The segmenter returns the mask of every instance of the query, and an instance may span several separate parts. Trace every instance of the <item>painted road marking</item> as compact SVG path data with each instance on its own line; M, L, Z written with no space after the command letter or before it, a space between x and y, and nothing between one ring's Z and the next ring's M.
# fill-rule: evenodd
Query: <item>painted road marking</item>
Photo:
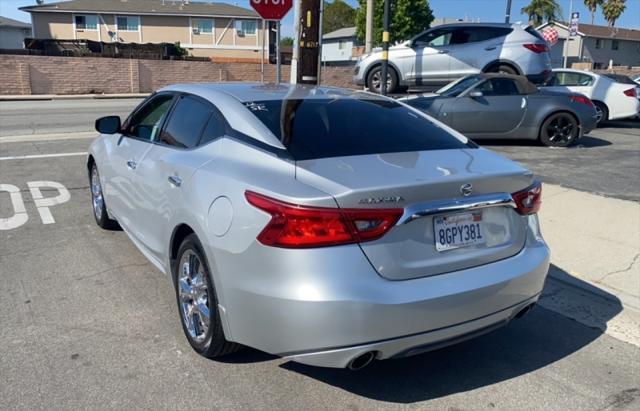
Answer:
M0 161L15 160L31 159L50 158L60 157L79 156L85 156L89 154L86 152L72 152L70 153L64 153L48 154L32 155L14 156L0 157Z
M68 202L70 198L70 193L65 186L57 182L51 181L32 181L27 183L31 194L43 224L54 224L55 220L51 214L50 207ZM15 229L25 224L29 218L25 207L22 195L18 187L10 184L0 184L0 192L8 192L10 197L14 213L12 217L0 218L0 231ZM42 188L52 188L58 191L58 196L45 198L40 189Z
M96 138L98 135L96 131L91 131L87 132L59 133L24 135L0 136L0 144L7 143L31 142L42 141L54 141L61 140L84 139Z
M35 181L27 183L43 224L51 224L56 223L48 207L50 207L67 202L70 198L70 193L62 184L52 181ZM41 187L45 187L57 189L60 194L55 197L44 198L40 189Z
M7 230L16 228L24 224L28 221L28 216L20 190L16 186L8 184L0 184L0 192L7 192L9 193L14 212L13 217L0 218L0 230Z

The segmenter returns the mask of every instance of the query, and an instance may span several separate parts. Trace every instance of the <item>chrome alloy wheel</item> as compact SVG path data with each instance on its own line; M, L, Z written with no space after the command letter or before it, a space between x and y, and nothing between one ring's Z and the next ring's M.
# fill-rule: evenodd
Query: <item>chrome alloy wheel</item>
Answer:
M96 166L94 165L91 172L91 188L93 209L96 219L99 220L102 218L102 214L104 206L104 201L98 171Z
M600 124L603 120L604 113L602 109L599 105L595 105L596 116L596 120L597 124Z
M183 253L178 266L178 287L180 310L184 324L190 336L195 342L200 343L204 341L211 323L208 289L205 268L200 259L192 250L188 249Z
M381 88L381 84L382 72L381 70L374 72L371 78L371 89L376 90L374 91L380 92ZM387 73L387 91L390 91L390 88L392 85L391 73Z

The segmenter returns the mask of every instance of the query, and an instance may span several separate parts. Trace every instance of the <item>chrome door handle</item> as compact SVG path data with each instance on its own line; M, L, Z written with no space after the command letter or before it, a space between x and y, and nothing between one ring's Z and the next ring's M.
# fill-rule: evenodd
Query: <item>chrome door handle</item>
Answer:
M168 179L169 183L174 186L176 187L180 187L182 182L182 180L177 176L169 176Z
M132 170L134 170L136 169L137 163L135 161L131 160L130 160L128 161L127 162L127 167Z
M494 50L498 47L496 46L488 46L490 47L485 47L485 50L489 51Z
M439 49L438 54L448 54L449 52L449 50L440 50Z

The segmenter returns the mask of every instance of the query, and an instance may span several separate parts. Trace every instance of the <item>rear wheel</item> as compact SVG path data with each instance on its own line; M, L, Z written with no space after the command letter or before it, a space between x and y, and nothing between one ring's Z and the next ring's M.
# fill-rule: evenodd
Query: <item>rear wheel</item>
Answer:
M577 139L579 135L579 126L577 121L573 116L568 113L557 113L548 117L544 122L540 130L539 138L542 144L553 147L565 147L574 143Z
M177 254L177 263L173 268L173 277L182 326L188 341L195 351L208 358L212 358L228 354L237 350L239 346L226 340L223 332L221 320L218 310L218 301L210 275L209 268L200 242L195 235L191 233L182 243Z
M519 74L515 68L514 67L507 64L496 64L487 69L486 72L495 73L502 73L506 74L517 75Z
M607 106L603 103L598 101L594 101L595 111L596 109L597 126L601 126L602 124L608 120L609 114Z
M367 77L367 85L370 91L380 94L381 93L382 79L382 66L377 66L372 69ZM392 93L396 92L398 87L398 77L396 72L392 67L388 67L387 78L387 92Z

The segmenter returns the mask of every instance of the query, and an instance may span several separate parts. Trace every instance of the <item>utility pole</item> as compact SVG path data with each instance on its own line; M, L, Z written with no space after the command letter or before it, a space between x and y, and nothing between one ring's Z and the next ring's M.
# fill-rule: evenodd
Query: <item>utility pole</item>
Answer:
M507 3L505 17L505 23L509 23L510 22L510 18L512 5L512 0L507 0Z
M295 22L297 36L295 40L298 48L297 50L296 75L295 83L311 84L315 85L319 84L320 76L321 29L322 0L299 0L299 9L298 18Z
M387 92L388 62L389 38L389 16L390 0L384 0L383 28L382 38L383 44L382 58L381 77L381 94L386 96Z
M373 22L374 4L374 0L367 0L366 9L366 16L365 39L365 53L370 53L372 49L373 43L372 38L373 40Z

